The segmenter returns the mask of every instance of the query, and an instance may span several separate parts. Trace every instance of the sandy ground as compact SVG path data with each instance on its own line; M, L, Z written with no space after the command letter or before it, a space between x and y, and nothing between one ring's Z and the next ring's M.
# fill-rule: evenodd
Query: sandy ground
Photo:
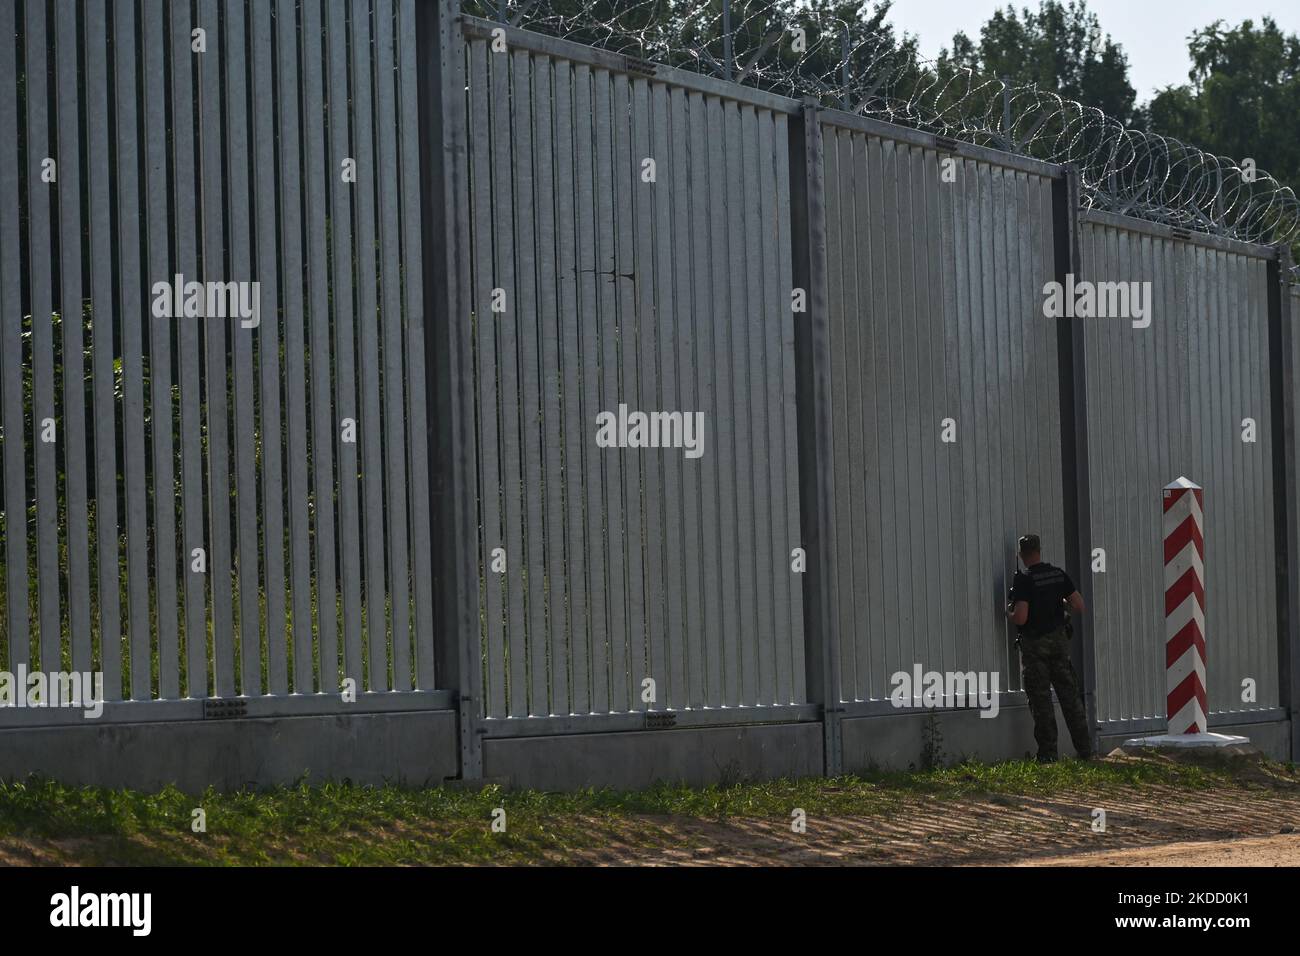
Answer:
M1183 842L1157 847L1079 854L1024 862L1019 865L1036 866L1112 866L1244 867L1300 866L1300 834L1291 833L1269 837L1212 842Z
M552 862L593 865L1050 865L1105 866L1193 865L1300 865L1300 794L1294 790L1209 790L1192 792L1172 788L1146 787L1099 796L1084 793L1034 797L983 796L960 800L915 798L885 817L807 819L807 833L792 833L788 820L739 819L720 821L645 818L648 829L633 835L617 825L592 823L606 829L602 849L554 854ZM1093 809L1106 810L1106 832L1093 831Z

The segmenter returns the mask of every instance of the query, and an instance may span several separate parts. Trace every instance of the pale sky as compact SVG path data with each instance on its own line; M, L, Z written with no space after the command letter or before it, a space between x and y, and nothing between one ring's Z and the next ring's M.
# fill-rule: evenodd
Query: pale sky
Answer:
M1146 102L1157 88L1185 83L1190 66L1186 39L1193 31L1221 19L1234 26L1247 18L1259 23L1265 15L1271 15L1286 34L1300 34L1300 0L1089 0L1088 7L1098 16L1103 33L1109 33L1128 56L1130 81L1137 91L1139 102ZM918 36L922 55L933 59L942 47L950 47L953 34L961 30L977 42L981 26L995 10L1007 6L1007 0L896 0L889 18L897 29ZM1038 8L1038 0L1015 0L1013 6Z

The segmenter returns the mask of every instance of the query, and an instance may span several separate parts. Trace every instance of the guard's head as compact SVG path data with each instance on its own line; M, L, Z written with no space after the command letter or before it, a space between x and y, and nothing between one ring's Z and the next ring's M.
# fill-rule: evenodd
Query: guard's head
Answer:
M1041 546L1039 536L1035 534L1027 534L1020 537L1018 541L1018 553L1026 567L1038 562L1041 557Z

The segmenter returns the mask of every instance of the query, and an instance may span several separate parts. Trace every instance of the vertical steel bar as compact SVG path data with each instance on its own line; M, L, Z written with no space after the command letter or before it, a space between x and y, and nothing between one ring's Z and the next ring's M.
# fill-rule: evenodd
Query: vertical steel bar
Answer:
M358 350L361 398L358 426L361 439L362 532L364 536L365 617L367 674L369 691L389 690L387 603L384 542L383 443L384 428L381 414L378 292L375 208L378 175L359 176L355 204L356 286L358 305ZM375 131L373 121L372 47L369 0L352 0L352 96L355 157L359 171L375 170Z
M61 625L57 449L59 443L55 390L51 208L51 184L44 175L46 160L55 156L50 130L46 23L47 3L26 3L24 24L26 137L28 284L30 292L31 402L30 434L34 461L37 601L40 665L46 672L60 671ZM123 269L134 266L124 287L131 286L138 300L138 244L133 257L130 249L121 251ZM119 188L127 192L121 201L134 203L134 167L129 174L119 173ZM134 89L130 91L129 113L118 121L130 123L134 116ZM133 594L147 585L147 577L132 577ZM134 632L139 601L132 601L133 645L140 639ZM128 312L130 328L138 332L138 311ZM64 172L65 180L75 175L71 167ZM136 504L136 496L128 493L128 504ZM136 479L143 482L142 461ZM140 354L137 350L134 365L138 367ZM147 646L148 630L141 632ZM119 136L118 149L123 149L123 138ZM147 623L147 605L142 619ZM124 227L129 236L135 229ZM131 564L134 572L141 561ZM125 218L136 224L134 215Z
M0 662L12 670L28 663L30 630L28 602L28 536L25 439L21 251L17 202L0 202L0 286L0 403L3 407L4 440L3 444L5 532L5 587L9 660ZM0 138L0 194L10 198L18 195L20 162L16 135ZM0 89L17 90L17 43L11 41L0 44ZM18 130L18 97L0 96L0 130ZM0 4L0 35L12 39L17 33L15 4ZM104 40L102 34L88 45L87 74L103 62ZM106 139L106 108L98 123L90 116L91 132ZM102 23L102 10L99 16L88 14L88 32ZM98 186L100 165L92 166L92 183ZM96 244L92 251L99 255L102 245ZM100 278L104 268L95 260ZM104 391L96 388L97 402ZM96 326L96 343L102 338ZM101 194L106 203L106 183Z
M699 246L703 233L692 228L695 210L702 208L707 182L703 166L703 97L676 88L672 93L673 182L681 185L673 190L674 264L675 292L678 314L675 361L680 372L680 390L682 410L701 410L700 364L697 358L697 343L709 311L701 297L705 294L707 279L700 273L708 252ZM707 632L702 561L702 499L700 462L682 458L682 517L684 561L684 652L687 663L685 697L686 706L703 707L707 699L707 677L704 664Z
M588 422L594 420L595 410L583 411L581 320L579 312L578 233L586 228L577 218L578 200L575 188L577 124L588 120L574 111L574 66L562 62L555 65L553 107L554 137L553 145L556 177L557 257L559 341L559 380L562 390L563 429L562 488L566 514L564 559L567 581L564 650L571 674L568 714L591 713L591 685L587 631L588 596L587 577L587 547L583 523L586 476L583 465Z
M284 287L283 292L288 484L293 653L293 693L301 694L313 692L312 606L313 602L308 474L306 388L304 311L303 206L298 98L286 97L280 99L281 262ZM299 81L296 6L293 0L279 0L276 30L278 46L277 69L280 89L297 89ZM381 685L387 689L385 663Z
M60 0L55 11L56 29L59 151L66 165L59 187L59 261L62 284L60 309L63 331L63 435L66 481L68 616L73 670L90 670L92 656L88 510L85 363L85 314L83 298L82 223L82 132L79 113L79 57L80 43L76 0ZM168 542L168 550L160 550L158 563L160 670L163 687L177 696L167 679L175 676L176 633L174 499L170 492L161 500L158 540ZM161 202L163 214L160 224L156 204L151 205L151 229L161 229L160 237L151 232L151 251L161 244L161 266L154 275L166 274L166 161L164 140L162 159L150 159L151 169L161 168ZM157 22L146 34L154 47L148 51L146 73L152 78L151 93L162 96L164 78L157 74L162 62L161 9ZM155 474L164 474L169 488L171 483L171 393L169 383L165 389L167 426L162 454L167 460L155 466ZM150 127L151 156L163 124L155 120ZM66 175L68 165L75 167L77 176ZM165 320L154 320L166 330Z
M545 513L543 457L542 382L538 252L537 243L544 240L535 223L534 180L540 169L534 151L533 127L539 99L550 92L533 94L533 82L545 57L532 58L526 50L515 50L512 55L512 110L513 174L515 183L516 277L515 308L519 363L519 418L523 468L520 498L522 511L525 629L523 672L527 681L527 715L549 715L547 676L545 584Z
M492 162L487 135L474 136L470 151L471 211L469 223L473 231L473 305L476 339L478 450L478 488L482 530L475 566L481 568L486 642L483 652L487 671L486 702L479 712L481 716L503 717L507 715L506 683L504 577L495 569L497 549L505 547L501 500L503 480L500 472L498 422L498 357L496 352L497 316L490 307L496 280L493 268ZM469 113L486 119L488 115L489 54L485 40L469 43Z
M614 78L606 70L593 71L595 128L594 185L596 213L596 246L597 308L593 312L599 328L600 409L617 415L620 398L618 390L616 228L614 172L612 87ZM605 448L596 451L603 472L602 510L607 557L606 591L608 604L607 658L609 666L608 705L599 707L616 713L627 710L626 640L628 635L625 602L625 552L623 542L622 481L623 449Z
M775 704L775 636L773 632L773 599L784 576L774 569L772 539L772 498L767 475L774 450L769 444L772 409L768 403L768 380L765 364L766 333L774 327L773 306L766 295L766 277L762 272L766 242L772 234L764 229L761 216L764 203L762 169L765 144L770 157L770 142L764 143L761 132L770 115L747 105L741 108L745 195L744 212L746 309L740 320L747 340L746 374L739 400L749 409L747 425L741 436L749 466L744 477L749 495L740 519L750 545L742 580L742 595L747 591L753 596L751 618L754 628L747 646L742 646L742 673L747 705Z
M284 319L280 309L279 260L277 234L276 177L270 174L253 177L253 200L256 223L256 272L261 294L261 323L257 331L260 381L259 404L259 436L262 455L262 495L260 509L262 540L260 585L265 600L267 672L266 693L279 695L288 694L288 663L290 652L286 641L283 452L281 434L281 335ZM252 102L262 104L273 102L275 85L273 71L274 11L266 5L250 6L252 42ZM276 110L258 109L254 111L254 153L258 170L276 170Z
M181 496L182 500L181 567L185 594L186 695L193 698L209 695L207 659L207 574L194 570L197 549L206 551L202 451L202 404L199 350L199 321L185 317L176 320L178 384L180 391ZM196 141L191 34L193 25L188 5L170 5L172 132L172 177L176 194L172 261L174 273L190 281L199 279L197 252L198 237L196 179ZM113 469L111 448L101 448L97 442L96 457L101 464L105 455ZM92 156L97 153L93 141L89 150ZM100 549L107 547L101 534Z
M705 99L707 158L700 178L708 183L706 205L701 208L711 251L708 283L705 292L707 333L697 340L707 436L712 436L713 455L707 451L699 460L704 483L704 556L707 587L706 619L709 623L706 651L711 707L735 704L730 668L735 667L739 623L737 612L734 563L726 558L734 546L734 449L730 443L730 424L733 417L727 336L730 291L725 192L729 172L724 165L725 115L728 104L713 95Z
M761 380L755 383L765 393L767 432L764 474L760 480L760 520L768 521L765 540L770 592L765 606L770 649L769 702L782 705L794 702L791 667L791 587L798 580L792 570L792 550L799 544L789 540L788 515L797 512L797 488L786 488L785 477L784 403L785 399L784 362L784 336L791 323L789 283L782 275L783 246L780 226L783 214L788 237L788 209L782 213L782 196L788 208L788 176L782 180L777 171L777 153L788 150L788 137L778 138L775 113L758 111L758 229L761 240L761 257L758 267L762 290L762 366L756 371Z
M858 398L857 392L849 386L846 364L848 329L855 311L846 299L844 251L852 235L846 237L843 216L847 191L841 164L841 143L851 143L850 132L829 125L824 131L824 181L825 197L828 329L830 364L831 425L833 440L843 451L830 460L834 470L831 477L836 511L850 517L850 523L831 525L827 530L827 546L832 557L827 572L832 575L830 593L833 611L838 617L843 646L832 649L837 656L846 651L850 666L845 669L851 676L854 644L863 639L853 612L854 599L852 583L853 545L851 522L854 495L849 479L850 450L847 439L850 404ZM839 686L828 688L828 702L845 700L844 691Z
M722 466L719 470L719 496L723 509L722 554L734 553L737 560L723 562L723 584L726 600L724 668L726 703L732 706L744 703L743 661L755 628L753 621L754 603L745 586L746 570L753 558L752 545L747 539L745 524L746 499L751 498L744 437L751 413L746 410L743 398L745 347L745 238L742 215L745 202L737 199L738 186L743 186L743 154L739 104L722 102L722 121L716 128L722 135L721 149L724 163L725 179L710 192L721 204L714 219L722 227L724 239L718 247L726 252L718 291L726 294L726 308L719 308L715 315L719 377L719 411L711 436Z
M324 116L324 85L320 4L303 4L301 27L303 142L306 220L310 374L312 494L313 534L315 546L315 642L319 656L318 691L333 694L339 689L338 638L339 607L336 586L335 509L336 488L334 458L340 435L340 424L333 408L334 355L331 348L330 303L327 222L329 214ZM391 148L396 122L392 112L392 7L376 5L375 18L381 73L387 86L381 84L380 146ZM385 325L400 321L396 270L384 269ZM390 540L405 542L405 499L398 485L399 503L387 502ZM399 610L405 621L406 606L393 596L392 647L405 647L409 636L405 628L398 628ZM386 258L397 241L398 226L395 217L386 217L381 228ZM396 167L390 156L388 161L381 160L380 189L396 190ZM400 561L389 559L395 578L405 579L405 552L402 548ZM389 439L401 454L401 431L393 435L390 419ZM409 684L399 684L398 689L409 689Z
M238 323L228 318L221 319L205 314L203 328L206 351L205 378L209 534L207 568L211 589L212 658L215 696L226 697L235 693L231 534L228 399L227 379L228 335ZM229 261L226 255L223 156L228 145L222 120L221 95L222 70L228 51L226 38L218 36L219 13L216 0L199 0L200 18L213 44L199 60L199 120L203 275L205 283L229 282ZM126 452L128 468L132 453ZM127 409L127 425L131 417Z
M593 84L607 84L607 75L597 73L594 78L589 67L579 64L574 71L574 99L576 171L575 181L577 233L578 302L584 430L582 436L583 466L581 470L586 499L585 520L585 550L589 565L590 688L588 713L609 710L607 651L609 628L607 613L609 593L606 583L606 544L603 530L602 481L606 451L595 446L594 421L602 407L600 387L600 329L608 308L603 307L604 285L598 281L596 235L601 230L596 207L596 170L594 156L595 133L601 121L593 112Z
M527 107L513 101L510 83L510 53L489 52L492 111L493 232L495 264L494 287L504 291L506 310L493 316L497 332L501 443L502 453L503 543L507 561L505 580L507 592L508 716L527 716L525 620L524 615L525 558L521 496L526 493L522 476L519 400L518 333L525 306L516 281L515 200L513 169L512 107L523 110Z
M862 226L866 230L870 247L862 278L868 286L871 305L864 334L870 345L870 361L860 370L871 397L871 406L864 418L870 436L863 453L869 458L866 502L869 513L866 527L868 563L871 574L868 586L871 597L863 627L867 634L865 665L870 678L866 698L876 697L874 685L883 687L888 680L891 634L887 626L892 602L896 606L897 592L889 593L887 581L897 574L897 562L892 559L892 542L885 537L891 529L893 498L889 491L894 468L892 450L893 432L892 391L889 387L891 369L896 363L896 353L889 348L890 330L895 324L890 297L895 290L886 264L896 246L886 228L886 211L895 194L887 185L884 145L879 137L864 137L862 153L863 176L859 188L868 196L869 213Z
M780 288L782 412L786 533L786 548L804 547L799 467L798 388L796 330L800 316L793 314L794 264L796 241L795 193L803 197L803 168L791 169L797 155L802 164L803 144L794 133L794 124L783 114L778 114L774 128L776 196L776 228ZM807 700L805 657L804 575L791 580L788 638L783 644L783 652L788 651L791 670L791 702L803 703ZM806 227L807 219L803 218L798 220Z
M330 0L324 12L328 63L326 82L329 160L324 164L330 200L331 325L333 334L334 396L338 430L338 522L342 625L342 678L354 680L359 688L365 687L362 635L362 549L359 482L358 383L356 356L357 314L353 281L354 263L352 206L357 177L371 175L364 169L349 177L343 175L344 162L355 157L349 98L347 11L345 0ZM350 422L352 430L350 441L344 430ZM411 269L405 275L419 275L419 270ZM426 554L432 544L425 542ZM411 354L413 365L418 356Z
M404 327L407 357L407 420L409 451L408 460L410 495L410 559L414 613L413 628L414 660L413 686L424 690L436 686L434 603L433 532L430 452L433 423L428 413L429 352L436 347L429 333L429 304L438 300L438 273L446 274L447 297L458 293L460 268L455 258L446 257L445 242L433 248L443 252L440 270L435 270L434 282L426 282L423 269L412 265L402 270ZM415 0L397 0L398 135L402 198L402 256L405 263L423 262L419 96L420 53L416 40L418 31ZM441 44L437 48L437 63L444 75L453 76L459 64ZM449 630L463 642L467 632L460 627L468 616L462 606ZM455 170L439 163L437 171L447 171L441 184L454 183ZM462 541L464 536L448 521L447 541ZM455 677L462 669L448 667L449 676ZM464 192L453 192L458 203ZM462 499L462 512L470 505ZM458 329L455 341L462 340Z
M544 713L571 714L568 683L569 658L565 629L564 599L568 588L564 552L564 517L561 458L565 446L561 405L565 386L561 367L557 274L559 235L556 217L556 171L558 156L553 140L560 140L559 149L570 150L560 137L570 131L552 126L558 77L568 70L567 64L539 56L534 63L534 141L536 172L534 183L536 224L537 284L536 310L539 347L539 419L536 432L540 439L539 468L543 479L536 487L542 500L534 507L542 522L542 540L535 543L535 549L544 550L543 565L546 580L538 582L538 593L544 597L541 638L541 660L533 660L533 696L545 705ZM539 645L534 641L534 656Z
M100 654L107 700L121 699L121 604L117 496L118 474L114 356L113 249L111 198L107 45L110 33L105 9L98 4L86 7L86 31L87 151L91 162L88 170L93 359L95 486L95 534L97 541ZM26 661L26 641L20 643L16 633L11 639L11 652L21 650ZM178 223L192 220L178 214ZM14 489L19 492L23 486L21 478ZM26 635L26 623L20 633Z
M955 442L936 443L936 504L940 540L951 542L951 547L941 548L939 556L940 573L944 581L953 583L943 588L939 598L942 623L932 642L933 666L943 671L966 670L966 648L959 643L967 613L962 601L965 576L970 564L966 556L961 516L957 500L961 495L959 482L969 436L960 432L968 424L961 405L961 359L959 318L954 314L953 263L955 257L950 218L950 199L956 184L944 179L943 155L926 151L925 162L926 176L930 182L927 199L927 216L934 269L931 308L935 330L931 348L936 350L937 406L931 428L938 428L945 419L952 419L958 430ZM1038 323L1028 321L1025 335L1032 340Z
M634 243L636 227L634 197L640 165L632 154L633 108L631 80L620 73L614 79L614 121L613 125L614 163L612 181L616 199L615 243L616 299L618 322L618 363L619 397L633 410L646 408L641 398L637 353L638 343L635 278L638 273ZM628 686L625 698L620 697L619 710L638 710L641 683L645 675L645 587L643 564L642 470L645 466L645 450L629 449L619 452L623 460L622 489L616 500L620 501L624 519L624 547L626 574L626 667Z
M656 155L653 137L661 106L659 99L651 97L664 88L635 77L631 92L631 160L627 175L632 189L634 247L632 251L636 356L637 407L644 411L668 409L661 399L659 366L659 324L654 301L656 286L655 236L657 227L655 194L661 161L667 174L667 157ZM633 705L637 708L662 709L671 684L667 664L663 658L664 614L665 601L663 567L663 472L677 451L653 448L640 451L641 481L637 493L643 513L644 569L635 585L644 596L639 673L633 671ZM643 677L655 679L656 701L642 705L639 694ZM646 158L655 160L655 183L644 182Z
M729 351L732 368L732 431L734 480L730 506L735 510L737 591L739 606L736 656L731 666L736 672L737 703L743 706L758 703L758 662L764 652L759 627L759 600L755 576L757 563L754 494L756 455L754 428L763 426L762 402L754 402L750 387L755 373L750 367L751 340L761 334L762 312L755 300L759 287L756 277L750 270L756 256L756 231L748 229L748 212L755 202L751 173L757 145L754 139L753 110L744 104L728 106L727 141L728 165L733 171L727 187L730 246L731 297Z
M391 133L397 129L395 77L395 24L391 0L377 0L374 8L375 62L379 188L380 283L382 328L385 453L385 510L388 550L391 660L394 691L412 689L410 639L409 501L407 491L404 359L403 352L401 303L400 196L395 137ZM332 592L332 573L328 582ZM329 347L327 337L321 344Z
M174 460L174 427L171 340L175 318L153 314L150 320L150 415L153 452L154 570L157 610L158 697L173 700L180 696L180 672L177 591L178 578ZM160 0L146 0L141 9L144 92L144 117L146 132L145 189L147 208L147 288L168 276L170 243L168 231L169 193L166 115L167 97L164 27L165 4ZM78 300L76 322L77 333L75 349L64 345L65 388L71 374L79 392L64 404L69 421L83 410L84 400L80 369L80 304ZM84 589L83 571L69 560L70 595ZM77 505L69 492L69 554L73 556L72 535ZM69 3L67 13L59 12L60 21L66 16L75 24L76 16ZM75 96L76 83L74 54L72 84ZM84 437L75 444L84 449ZM70 324L65 314L65 335Z
M253 364L254 341L260 330L263 311L259 284L256 303L257 327L241 317L230 324L233 377L234 445L237 522L237 560L239 599L238 645L240 693L245 697L261 693L261 605L259 565L259 514L257 488L255 427L256 405ZM249 170L251 164L247 78L249 51L246 44L245 5L239 0L225 0L223 11L225 42L225 104L228 127L226 143L230 158L227 168L227 217L230 238L229 279L242 283L252 282L251 242L252 234Z

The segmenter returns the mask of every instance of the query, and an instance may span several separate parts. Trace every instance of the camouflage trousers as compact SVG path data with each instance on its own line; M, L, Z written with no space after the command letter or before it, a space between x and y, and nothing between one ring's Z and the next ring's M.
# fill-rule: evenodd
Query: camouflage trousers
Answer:
M1023 637L1019 639L1023 686L1028 698L1033 721L1039 759L1055 759L1057 755L1057 724L1050 694L1054 688L1076 752L1082 757L1090 756L1092 748L1087 718L1078 680L1070 659L1069 634L1064 626L1039 637Z

